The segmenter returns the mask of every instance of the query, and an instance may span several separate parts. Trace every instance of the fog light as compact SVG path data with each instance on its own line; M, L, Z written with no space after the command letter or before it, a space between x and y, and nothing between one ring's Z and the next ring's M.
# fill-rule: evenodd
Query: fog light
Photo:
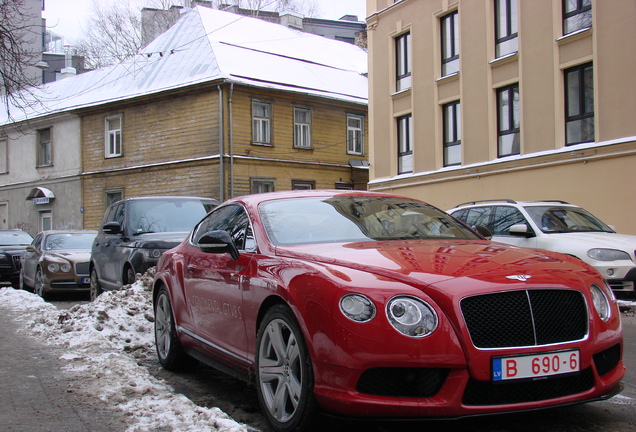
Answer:
M606 273L607 273L608 276L613 276L614 274L614 269L607 269Z

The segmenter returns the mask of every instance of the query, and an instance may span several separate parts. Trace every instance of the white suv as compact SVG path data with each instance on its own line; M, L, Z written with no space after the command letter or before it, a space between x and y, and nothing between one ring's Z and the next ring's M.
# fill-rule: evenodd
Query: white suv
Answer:
M511 200L486 200L460 204L447 212L474 228L485 227L492 233L492 240L517 246L549 250L575 256L596 268L608 281L614 291L633 291L636 279L636 236L619 234L610 227L582 208L562 201L519 202Z

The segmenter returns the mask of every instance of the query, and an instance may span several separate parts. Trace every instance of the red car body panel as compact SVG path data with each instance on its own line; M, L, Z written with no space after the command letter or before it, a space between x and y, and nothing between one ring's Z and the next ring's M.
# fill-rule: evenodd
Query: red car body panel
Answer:
M610 304L611 316L602 322L594 308L589 287L592 283L603 287L603 279L593 268L575 259L550 252L517 248L484 240L411 240L316 244L297 246L276 246L271 243L258 214L258 205L263 201L288 197L315 196L322 192L259 194L229 201L244 206L250 218L259 253L244 253L235 261L227 254L204 253L187 239L179 246L161 255L154 285L168 287L181 342L185 348L200 352L245 374L253 373L259 319L271 301L285 302L292 310L303 332L313 364L315 397L322 409L337 414L371 417L449 417L533 409L605 398L617 392L625 370L622 360L622 331L619 311L615 301ZM462 312L461 301L472 296L520 290L547 290L577 290L584 296L588 314L586 335L579 340L565 343L492 349L478 348L473 344ZM548 353L574 349L580 351L580 371L590 369L594 379L591 388L570 395L530 402L469 406L462 399L469 381L491 382L493 357ZM438 392L428 397L407 397L376 395L358 392L357 387L363 373L374 368L440 368L448 371ZM434 309L438 319L437 329L426 337L414 338L398 333L389 322L383 307L396 295L414 296L425 301ZM368 322L353 322L340 311L339 300L347 293L363 293L377 306L377 315ZM616 367L600 376L592 356L617 345L620 352ZM375 196L361 191L360 196Z

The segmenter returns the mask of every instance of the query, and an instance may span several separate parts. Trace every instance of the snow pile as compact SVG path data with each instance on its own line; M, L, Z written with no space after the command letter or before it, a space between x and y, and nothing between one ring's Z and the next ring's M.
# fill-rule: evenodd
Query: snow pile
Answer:
M156 430L248 432L248 427L236 422L218 408L211 409L197 406L183 395L177 394L167 385L151 375L146 367L139 365L140 361L155 358L153 318L151 295L152 273L147 273L134 284L121 290L104 293L91 303L75 305L68 310L60 310L31 293L10 288L0 289L0 302L18 312L28 331L50 343L67 347L67 353L60 358L66 362L65 371L82 375L81 386L77 390L98 398L110 406L120 408L130 419L129 432Z

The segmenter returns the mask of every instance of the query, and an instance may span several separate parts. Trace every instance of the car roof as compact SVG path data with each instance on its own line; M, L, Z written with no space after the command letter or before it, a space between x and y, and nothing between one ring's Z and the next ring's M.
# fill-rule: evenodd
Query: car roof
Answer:
M467 202L462 203L455 206L452 210L463 207L476 206L485 206L492 205L497 203L508 204L514 204L522 206L552 206L557 205L562 206L577 207L576 205L560 200L549 200L527 201L517 201L510 199L490 199L486 200L479 200Z
M95 230L72 229L61 229L59 230L50 230L42 231L42 234L46 235L55 234L73 234L82 233L93 234L97 234L97 231Z
M150 200L159 200L163 199L170 200L192 200L194 199L219 202L215 199L207 197L191 196L144 196L142 197L134 197L126 198L117 202L127 201Z
M310 190L297 190L270 192L242 196L230 199L223 203L241 202L256 206L261 203L266 201L293 198L318 197L330 197L339 196L344 197L349 196L372 197L387 197L407 199L417 201L422 201L416 199L393 194L389 194L380 192L375 192L359 190L321 189L314 189Z

